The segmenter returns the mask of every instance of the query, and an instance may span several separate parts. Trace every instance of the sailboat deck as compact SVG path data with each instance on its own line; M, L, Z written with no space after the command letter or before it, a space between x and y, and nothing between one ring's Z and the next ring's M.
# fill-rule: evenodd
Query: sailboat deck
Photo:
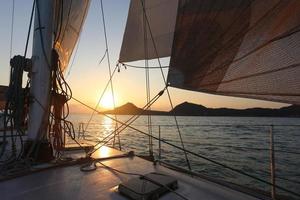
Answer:
M116 200L127 199L116 191L121 182L133 177L132 176L121 174L99 166L96 170L89 172L82 172L79 165L72 166L55 168L38 172L17 178L0 182L1 199L22 199L26 200L39 199L47 200L54 199L111 199ZM213 182L201 179L196 179L178 172L171 170L160 165L153 165L153 163L135 156L113 159L109 159L101 162L106 165L122 171L136 173L144 174L152 172L167 174L177 178L179 187L176 191L188 199L223 200L232 200L236 199L243 200L254 200L255 198L246 194L239 192ZM108 147L103 147L95 153L95 158L104 158L110 156L116 156L124 153ZM159 199L182 199L173 193L168 193Z

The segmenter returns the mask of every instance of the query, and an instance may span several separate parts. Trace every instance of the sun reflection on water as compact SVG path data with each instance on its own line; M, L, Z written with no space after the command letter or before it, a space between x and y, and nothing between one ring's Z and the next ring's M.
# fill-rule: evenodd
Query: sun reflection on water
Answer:
M100 140L110 135L114 130L114 122L111 118L104 116L102 119L101 125L101 129L99 137Z

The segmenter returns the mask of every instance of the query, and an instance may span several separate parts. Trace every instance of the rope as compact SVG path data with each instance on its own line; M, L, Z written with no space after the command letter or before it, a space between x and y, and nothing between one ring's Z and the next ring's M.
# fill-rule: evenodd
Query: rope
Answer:
M47 56L45 48L43 36L42 31L41 20L40 13L41 15L39 8L39 0L37 0L36 3L36 9L38 21L38 28L37 28L39 31L40 39L42 50L42 51L44 58L45 59L49 69L51 72L51 65L48 57Z
M143 107L141 111L138 115L134 115L127 120L126 122L122 122L116 119L112 119L122 124L122 126L118 127L118 128L96 144L95 146L96 146L103 142L104 143L101 146L97 148L95 148L92 152L88 153L91 155L92 154L104 145L108 143L112 138L108 139L110 140L104 141L112 135L116 133L118 130L119 134L131 124L142 115L146 108L147 108L157 101L159 98L163 93L165 89L161 91L150 101L150 102ZM111 119L113 118L111 116L102 113L99 113ZM73 100L76 100L77 102L81 102L76 99ZM99 112L95 110L95 112ZM122 130L119 130L120 129Z
M109 67L109 73L110 77L97 103L84 129L83 132L84 133L86 132L92 119L93 119L95 112L97 109L105 93L109 85L111 86L112 80L113 77L117 68L117 65L111 74L110 65L110 61L108 61ZM106 47L105 52L101 59L100 58L99 64L101 64L104 59L106 55L109 56L108 53L108 43L107 43L106 43ZM100 4L101 2L102 19L103 20L104 20L104 16L102 2L101 0ZM107 42L106 34L106 30L104 27L104 37L105 41ZM103 21L103 26L105 26L105 21Z
M12 3L12 10L11 19L11 23L10 38L10 52L9 57L11 60L12 56L12 50L13 42L14 26L14 20L15 4L15 0L13 0Z
M98 64L99 65L100 65L106 56L106 55L108 51L107 49L106 49Z
M26 42L25 47L24 54L24 58L26 58L28 47L30 36L33 19L33 16L35 8L35 0L34 0L32 5L32 9L31 12L29 25L28 30Z
M96 111L98 107L105 93L105 92L107 89L110 83L110 81L111 80L109 80L106 85L96 105L94 109L92 109L93 111L84 130L82 131L85 132L86 132L91 121L95 113L95 109ZM111 77L109 78L111 79L114 75L117 69L117 68L116 66L113 72Z
M52 127L52 123L49 124L50 128L49 129L49 136L54 136L54 143L53 143L56 148L57 152L57 156L59 156L62 145L62 129L63 133L67 133L70 137L72 139L83 149L84 149L75 139L75 133L73 125L71 122L66 120L69 114L69 108L67 102L72 96L72 92L70 87L66 81L61 70L61 64L58 57L53 63L55 66L53 67L51 66L48 58L46 54L43 37L41 30L41 23L39 6L37 0L36 5L37 13L40 36L42 51L44 57L50 70L55 70L51 72L53 76L51 83L52 83L51 87L54 93L63 96L65 99L66 103L62 104L62 109L61 116L56 115L58 114L53 113L53 108L51 111L51 105L49 111L34 97L33 97L38 103L45 112L45 114L50 111L51 122L55 122L54 127ZM51 127L55 129L52 129L58 132L53 135L51 133ZM62 23L62 13L59 20L58 16L57 19ZM33 152L33 148L31 148L28 154ZM54 50L51 55L57 54ZM32 146L36 145L37 141L36 140ZM57 38L60 37L60 32ZM40 134L43 132L39 130ZM57 20L56 24L59 24ZM41 139L41 134L40 137Z
M170 105L172 110L174 110L174 108L170 93L167 86L168 86L165 76L161 67L162 66L160 60L157 48L154 39L150 25L146 12L146 11L143 0L139 0L141 1L143 11L145 16L145 20L149 29L149 31L153 45L157 57L158 65L159 63L161 73L164 83L166 86L167 95L169 100ZM181 143L183 149L185 149L184 143L182 137L178 122L177 118L174 112L172 112L176 125L179 136ZM190 170L191 170L191 166L186 152L184 151L186 162L189 169Z
M11 148L12 152L9 158L1 162L1 163L14 162L20 159L23 152L23 142L22 135L24 135L24 131L23 128L25 116L24 109L25 105L24 100L25 94L22 88L23 67L21 62L22 60L22 56L17 56L10 60L11 68L9 85L7 93L7 99L5 107L4 116L4 125L3 142L6 143L6 133L8 129L8 123L10 127L9 131L11 135L10 140L11 138ZM18 137L19 138L21 150L17 153L16 143ZM5 145L2 145L0 155L0 159L4 155ZM14 134L14 130L17 132Z
M13 125L12 114L10 110L8 109L9 107L9 102L6 102L6 107L4 117L4 128L2 140L5 144L6 142L6 137L9 137L6 135L6 131L8 128L8 122L11 125L9 130L11 134L10 137L11 137L13 152L15 154L16 149L15 148L16 139L19 138L20 142L21 151L20 151L18 156L14 158L14 155L12 155L4 160L0 161L1 165L4 164L2 168L6 165L8 166L11 162L13 167L16 161L20 160L23 150L23 140L22 135L25 135L24 134L23 130L19 129L15 135L13 132ZM24 58L26 58L26 56L28 48L28 44L30 36L34 10L35 6L35 0L34 0L32 6L30 19L28 31L27 36L24 53ZM11 59L12 51L12 43L13 33L14 15L14 11L15 1L13 0L12 24L11 35L11 46L10 57ZM10 72L10 83L12 83L14 79L13 70L11 67ZM1 145L0 158L4 155L5 147L5 145ZM21 75L15 75L15 77L19 77ZM29 85L28 82L26 88L30 86ZM22 108L18 108L23 111L23 106ZM25 63L23 63L23 67L25 67ZM17 95L18 99L21 97ZM7 118L8 115L8 120Z
M50 112L50 115L51 119L56 119L54 118L64 121L67 125L67 129L69 129L69 131L66 131L68 135L69 135L71 139L75 141L75 142L81 149L85 151L85 147L82 146L75 138L75 131L72 123L66 120L67 119L60 118L56 118L52 112ZM37 102L44 111L46 111L46 108L40 103L38 99L34 98L35 102L36 100Z
M110 59L109 48L107 36L106 25L105 20L105 16L103 6L103 1L101 0L100 3L101 7L102 19L104 35L105 42L106 48L107 61L108 65L110 81L111 94L112 94L113 107L115 110L116 105L115 104L115 97L113 84L112 75ZM119 135L116 131L117 137L118 135L119 144L119 148L121 151L121 147ZM116 129L118 129L118 123L116 123L115 128ZM115 119L117 119L117 115L114 115Z
M148 105L150 101L151 92L150 94L150 81L149 68L148 55L148 51L147 32L147 27L145 22L146 18L145 13L143 15L143 21L144 43L144 55L146 59L145 60L145 67L146 91L146 101ZM149 135L152 135L152 124L151 115L147 115L148 131ZM152 137L149 136L148 142L149 150L149 156L152 156L153 158L153 151ZM149 110L151 110L151 107L149 107ZM145 4L145 0L143 0L144 2Z

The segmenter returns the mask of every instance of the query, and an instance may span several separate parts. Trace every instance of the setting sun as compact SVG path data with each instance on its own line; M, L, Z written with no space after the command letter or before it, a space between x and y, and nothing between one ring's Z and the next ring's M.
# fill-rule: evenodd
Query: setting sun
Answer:
M111 93L112 92L109 92L105 93L100 103L100 106L105 109L113 109L114 107L113 97ZM116 101L116 95L114 95L115 99L115 103Z

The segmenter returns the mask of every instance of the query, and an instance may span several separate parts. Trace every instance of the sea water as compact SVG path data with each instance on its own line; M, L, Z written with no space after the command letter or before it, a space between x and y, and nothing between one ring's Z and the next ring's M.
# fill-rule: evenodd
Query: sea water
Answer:
M180 116L175 118L172 116L151 116L152 126L148 126L148 116L141 116L130 125L142 132L139 132L128 127L123 130L118 137L108 137L111 141L115 140L115 146L119 147L118 139L120 139L120 145L123 151L128 151L133 150L138 155L145 155L149 154L149 137L142 133L150 133L154 136L162 139L178 146L182 147L180 140L179 133L180 131L185 148L202 156L221 163L264 180L270 182L270 132L272 131L274 139L276 178L276 184L298 193L300 190L300 118L281 118L259 117L202 117ZM188 155L192 170L208 176L266 191L270 191L270 186L253 179L237 173L198 157L192 155ZM111 119L100 115L96 115L92 119L85 133L86 139L98 141L108 136L115 130L116 126L115 122ZM183 152L178 149L161 142L161 159L166 162L187 168L187 164ZM85 114L73 114L69 116L77 131L80 123L85 123L84 128L91 115ZM153 152L156 158L158 157L159 147L159 143L157 139L152 139ZM122 115L116 118L124 123L133 116ZM277 193L286 194L278 189ZM179 127L176 126L176 119Z

